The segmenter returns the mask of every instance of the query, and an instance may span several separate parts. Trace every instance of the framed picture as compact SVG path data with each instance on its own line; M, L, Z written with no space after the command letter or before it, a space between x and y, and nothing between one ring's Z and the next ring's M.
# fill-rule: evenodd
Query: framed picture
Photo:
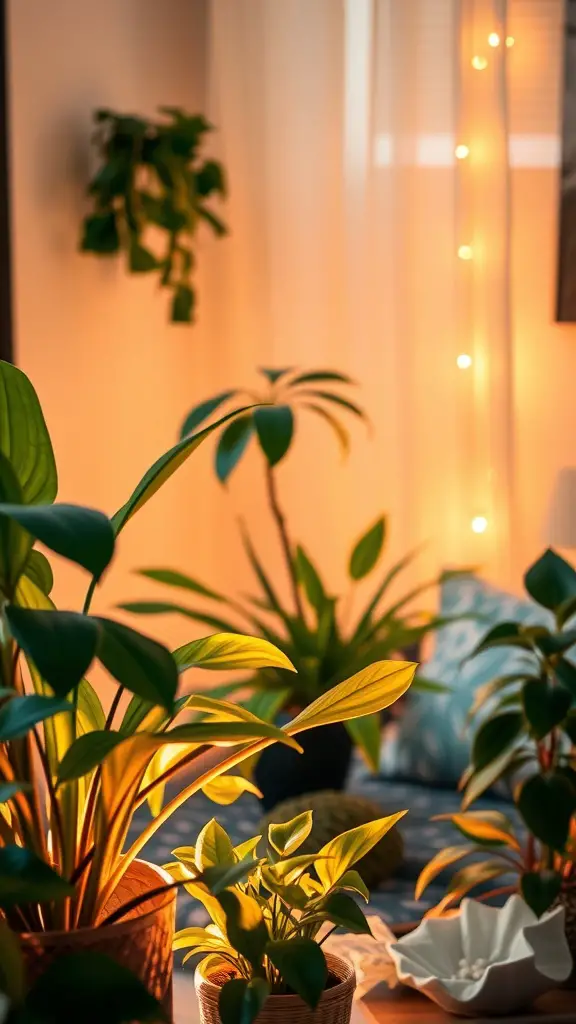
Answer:
M565 0L564 47L564 78L562 124L562 154L560 200L559 247L557 305L557 320L561 322L576 322L576 0Z

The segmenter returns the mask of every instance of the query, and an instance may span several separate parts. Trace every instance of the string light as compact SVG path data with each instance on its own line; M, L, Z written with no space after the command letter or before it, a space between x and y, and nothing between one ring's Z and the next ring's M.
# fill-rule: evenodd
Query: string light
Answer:
M488 61L484 56L476 55L472 58L471 63L473 68L480 71L486 69L488 65Z
M488 44L493 48L497 48L500 44L501 40L499 34L496 32L491 32L488 37Z
M515 40L513 36L507 36L505 40L505 43L506 47L510 48L514 46L515 42Z
M458 257L463 260L467 261L473 259L473 251L471 245L460 245L458 249Z
M456 362L458 369L464 370L470 368L472 364L472 357L467 353L462 353L457 356Z
M455 153L456 158L460 160L465 159L469 156L470 151L468 146L464 144L460 144L456 146Z
M483 533L487 530L488 524L488 519L484 516L475 516L471 522L471 528L474 533L479 534Z

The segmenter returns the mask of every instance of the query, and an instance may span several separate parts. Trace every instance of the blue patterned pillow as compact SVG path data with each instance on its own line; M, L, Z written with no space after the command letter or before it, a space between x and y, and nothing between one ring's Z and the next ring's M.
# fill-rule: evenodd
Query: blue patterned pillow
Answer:
M488 630L501 621L516 620L529 624L548 624L548 619L542 609L499 590L474 576L452 578L441 586L441 616L450 616L471 614L479 617L462 620L439 631L436 637L434 653L430 661L421 667L421 676L450 686L450 693L440 694L415 692L411 694L403 714L385 733L381 760L383 776L452 786L457 783L469 760L471 732L466 719L477 688L496 676L516 671L526 663L521 652L508 648L499 648L485 652L470 661L465 660ZM488 703L482 714L487 717L492 707Z

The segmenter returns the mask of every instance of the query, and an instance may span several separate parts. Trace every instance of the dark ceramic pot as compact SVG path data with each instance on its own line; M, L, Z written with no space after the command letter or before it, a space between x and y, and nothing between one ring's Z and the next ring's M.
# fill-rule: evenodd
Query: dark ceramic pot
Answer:
M305 731L296 737L303 748L302 755L284 745L276 744L265 749L260 756L254 774L254 780L262 793L262 804L265 811L269 811L283 801L306 794L323 790L344 790L350 766L353 746L348 731L340 722Z

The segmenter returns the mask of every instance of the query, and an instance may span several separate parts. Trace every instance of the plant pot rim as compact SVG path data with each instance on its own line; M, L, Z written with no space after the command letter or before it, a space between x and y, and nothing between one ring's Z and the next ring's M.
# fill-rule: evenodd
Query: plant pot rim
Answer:
M157 897L160 901L154 906L142 913L129 915L112 924L103 926L95 925L67 930L55 930L18 933L19 940L25 943L32 943L38 946L62 942L69 943L71 934L79 945L85 942L92 943L95 931L105 939L110 935L119 936L124 931L133 931L135 921L144 925L147 921L176 898L176 892L173 888L161 897ZM160 866L146 860L135 858L133 864L149 869L162 881L169 883L173 881L170 875ZM127 873L132 868L130 864Z
M338 983L323 991L318 1007L323 1006L328 1002L340 1000L344 992L356 988L356 977L353 964L348 958L330 953L326 953L326 960L329 968L333 965L338 965L344 976L339 979ZM282 1010L302 1008L303 1000L299 995L293 994L270 994L265 1002ZM215 982L201 970L201 963L196 969L194 977L195 988L199 992L203 988L213 994L221 989L222 985Z

